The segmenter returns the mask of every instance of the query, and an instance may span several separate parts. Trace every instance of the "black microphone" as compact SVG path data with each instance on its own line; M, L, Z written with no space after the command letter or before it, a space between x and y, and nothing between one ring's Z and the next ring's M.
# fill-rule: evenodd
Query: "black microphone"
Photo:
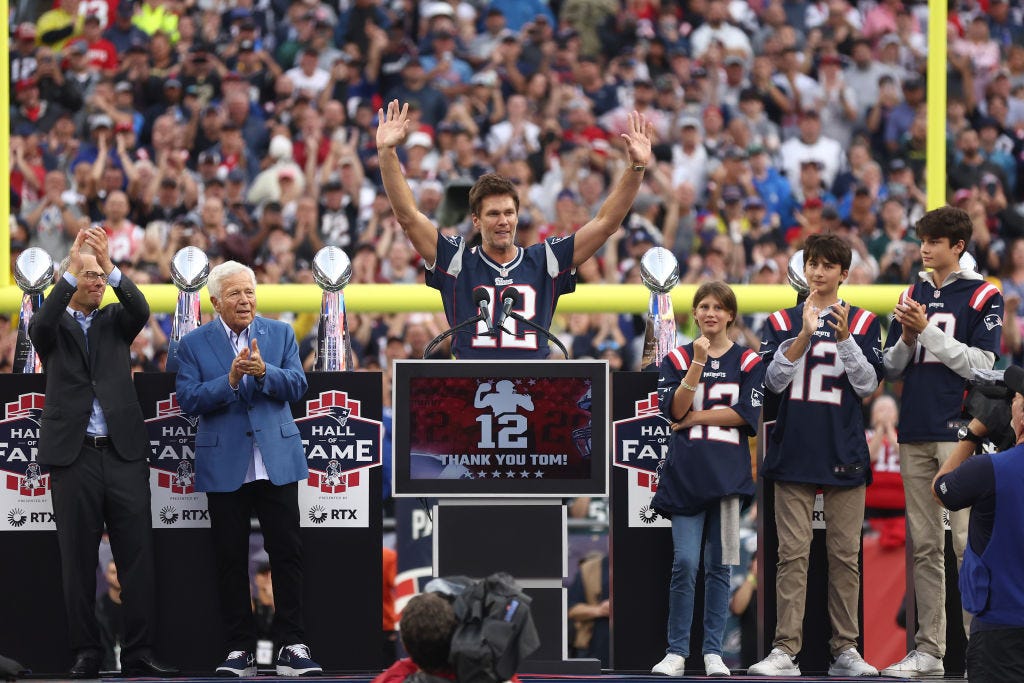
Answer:
M473 289L473 298L479 312L479 316L485 324L488 332L488 336L495 337L495 330L488 306L490 302L490 295L486 288L479 286Z
M515 287L510 286L505 289L502 294L502 309L494 328L507 332L504 327L504 321L509 315L512 308L518 305L521 299L521 295Z
M443 332L432 340L426 347L423 353L423 359L428 358L443 340L468 327L475 326L480 322L484 322L487 326L491 337L495 334L487 305L490 299L489 293L481 286L474 289L474 300L478 307L478 314L466 320Z

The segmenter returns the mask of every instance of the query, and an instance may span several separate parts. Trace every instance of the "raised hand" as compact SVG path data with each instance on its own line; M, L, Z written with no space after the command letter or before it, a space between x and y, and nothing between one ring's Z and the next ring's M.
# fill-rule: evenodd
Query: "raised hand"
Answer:
M706 363L710 346L710 341L707 337L703 335L693 342L693 346L694 356L693 360L698 363Z
M628 116L627 132L621 134L622 139L626 142L627 154L632 165L639 165L646 166L650 160L652 149L652 141L654 137L654 125L643 114L633 111Z
M250 348L243 348L233 359L228 378L230 386L234 389L238 388L242 378L246 374L245 367L249 360Z
M837 341L843 341L849 337L850 333L848 325L848 317L850 305L847 301L841 304L837 303L830 306L831 311L830 314L834 320L827 320L828 325L835 330Z
M809 303L804 304L802 319L802 334L810 337L818 328L820 308Z
M80 276L83 268L80 250L85 240L87 230L81 230L76 236L74 241L70 249L69 256L68 272L76 278Z
M110 274L114 267L109 254L108 238L106 232L101 226L94 225L79 233L84 236L83 240L85 244L91 248L96 258L97 263L106 275Z
M389 148L394 148L403 143L409 132L409 103L404 104L400 107L397 99L388 103L386 112L382 109L377 110L379 123L376 134L376 142L378 149Z
M251 349L248 360L247 373L257 378L263 377L266 372L266 365L260 353L257 340L254 338L251 342Z
M928 323L927 315L924 307L919 303L907 297L898 303L894 311L894 316L904 329L904 337L908 331L913 337L916 342L916 336L922 332Z

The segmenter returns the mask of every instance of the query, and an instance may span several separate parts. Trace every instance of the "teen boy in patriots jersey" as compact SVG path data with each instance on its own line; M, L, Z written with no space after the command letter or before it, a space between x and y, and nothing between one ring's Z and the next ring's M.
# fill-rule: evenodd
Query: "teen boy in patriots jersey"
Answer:
M801 650L809 552L812 539L812 511L817 488L823 489L829 580L828 608L833 630L829 675L848 676L878 675L877 669L865 662L856 649L860 576L858 561L866 488L872 477L862 412L862 399L873 393L882 374L880 325L875 315L840 300L837 289L847 275L851 260L850 247L834 234L810 235L804 247L805 275L811 291L805 303L771 314L764 328L761 354L766 363L765 388L779 399L778 417L768 437L767 453L760 473L774 485L775 515L779 541L779 562L776 582L777 620L773 649L765 659L747 669L750 674L773 676L800 676L796 657Z
M474 229L481 233L481 246L470 249L462 237L445 238L416 206L395 149L409 134L408 103L400 107L396 99L378 113L380 122L376 133L379 161L384 187L398 221L427 266L427 284L441 291L446 315L452 327L478 314L472 293L481 286L489 293L491 321L496 317L495 310L501 310L504 290L512 286L522 295L515 312L545 329L550 325L559 295L575 289L575 268L591 257L618 228L638 193L651 152L653 126L642 114L630 113L628 131L622 134L629 165L595 216L570 237L553 238L524 249L515 244L519 205L518 193L511 182L492 173L480 177L470 191L470 212ZM484 322L453 338L452 352L459 359L520 359L547 358L550 348L537 332L509 317L492 336Z
M966 380L972 376L972 368L992 369L999 349L1002 326L1003 300L999 290L972 270L960 270L959 259L972 235L971 217L961 209L944 207L926 213L916 224L923 265L933 270L919 273L919 279L900 296L888 334L884 356L886 377L903 380L902 411L899 422L900 460L906 500L908 529L915 548L913 569L918 621L916 647L905 658L882 671L883 675L904 677L941 676L945 672L942 662L946 649L944 530L941 509L932 502L931 482L956 445ZM967 534L969 510L949 512L957 561L962 561Z
M693 299L693 314L702 335L692 343L671 350L660 363L659 403L662 414L674 424L669 453L660 469L658 489L651 504L659 514L671 518L674 555L669 595L668 646L664 659L653 667L651 672L682 677L689 650L696 578L702 542L704 546L705 593L703 657L707 676L731 675L722 660L722 640L729 611L731 565L739 563L739 505L754 494L748 437L756 432L762 401L764 364L756 352L733 343L727 333L737 316L736 296L727 284L717 281L700 285ZM705 522L709 531L704 541Z

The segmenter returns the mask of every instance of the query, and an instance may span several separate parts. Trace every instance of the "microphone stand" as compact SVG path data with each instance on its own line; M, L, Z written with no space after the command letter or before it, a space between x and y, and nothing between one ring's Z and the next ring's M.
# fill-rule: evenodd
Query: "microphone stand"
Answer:
M428 344L423 353L423 359L428 358L431 354L440 344L443 341L457 332L471 325L474 325L485 320L482 312L475 316L445 331L436 337Z
M565 346L553 335L549 331L531 320L525 318L514 311L509 311L506 317L510 317L538 331L542 334L549 340L555 344L563 354L564 358L571 359ZM502 324L500 327L504 332L511 334L506 330Z

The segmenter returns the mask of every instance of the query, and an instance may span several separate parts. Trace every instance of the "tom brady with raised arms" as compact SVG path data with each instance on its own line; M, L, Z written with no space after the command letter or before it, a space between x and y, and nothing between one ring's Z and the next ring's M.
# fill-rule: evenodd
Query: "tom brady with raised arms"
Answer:
M466 236L445 237L418 208L395 149L410 134L409 106L393 101L380 111L376 139L383 184L398 221L427 266L426 283L441 292L448 323L453 327L479 317L478 321L453 335L452 354L459 359L546 359L550 353L546 340L531 324L546 331L550 326L559 296L575 290L577 267L591 257L621 225L639 191L651 153L653 126L642 114L631 112L626 133L621 134L628 165L595 216L572 235L547 239L541 243L524 248L517 245L516 232L519 215L519 195L513 183L495 173L481 176L468 193L473 232L480 233L480 246L470 247Z

